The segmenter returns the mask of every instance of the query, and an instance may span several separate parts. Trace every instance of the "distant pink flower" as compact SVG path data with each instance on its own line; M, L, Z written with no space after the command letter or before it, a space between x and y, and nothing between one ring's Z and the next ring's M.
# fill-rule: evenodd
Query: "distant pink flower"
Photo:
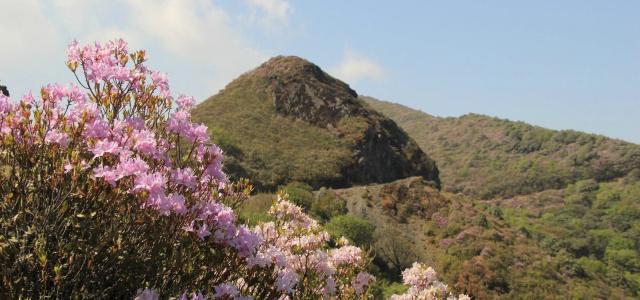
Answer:
M369 286L371 282L375 279L373 276L366 272L361 272L359 273L358 273L352 284L356 293L356 294L361 295L364 291L366 286Z
M335 249L331 250L330 255L331 261L337 266L344 264L354 264L359 262L362 258L362 250L357 247L348 245Z

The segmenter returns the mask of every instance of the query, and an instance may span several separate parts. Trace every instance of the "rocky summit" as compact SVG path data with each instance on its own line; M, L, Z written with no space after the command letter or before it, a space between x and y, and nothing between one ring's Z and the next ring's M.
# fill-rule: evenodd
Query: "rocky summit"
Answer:
M271 59L252 71L244 74L229 84L221 91L200 104L193 113L195 120L207 124L215 141L227 151L227 169L231 176L252 178L259 187L271 189L291 181L300 181L316 186L346 187L356 184L383 183L411 176L421 176L439 188L440 182L436 165L394 121L371 109L359 99L357 93L345 83L331 76L314 64L296 56L279 56Z

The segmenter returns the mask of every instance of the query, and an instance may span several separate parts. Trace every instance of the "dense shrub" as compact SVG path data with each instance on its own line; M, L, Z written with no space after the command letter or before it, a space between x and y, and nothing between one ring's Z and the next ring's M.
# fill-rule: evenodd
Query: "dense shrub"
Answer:
M344 215L333 217L325 226L326 230L330 233L332 237L337 238L344 237L359 246L369 246L373 241L373 237L375 226L371 222L353 215Z
M297 182L293 182L283 187L281 190L288 195L290 201L308 211L310 209L314 199L314 195L313 195L311 186L304 183Z

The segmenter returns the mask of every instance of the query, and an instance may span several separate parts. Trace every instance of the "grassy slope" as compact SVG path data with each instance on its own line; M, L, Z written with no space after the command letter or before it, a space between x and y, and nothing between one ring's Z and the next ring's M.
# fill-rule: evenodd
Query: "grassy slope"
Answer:
M480 115L470 114L457 118L440 118L397 104L381 101L368 97L360 97L373 108L385 114L395 121L416 140L421 147L434 158L438 164L445 190L475 195L485 199L526 194L553 188L561 188L578 180L593 178L599 180L608 180L623 176L635 168L640 168L640 146L602 136L571 131L558 131L546 129L521 122L516 122Z
M233 177L247 177L262 183L262 187L273 188L290 180L295 180L313 183L341 180L341 165L350 159L351 154L347 144L328 131L291 118L280 117L276 114L272 101L267 101L268 97L264 88L265 83L255 78L247 78L233 82L217 95L200 104L193 112L194 120L207 124L214 139L227 153L226 167Z

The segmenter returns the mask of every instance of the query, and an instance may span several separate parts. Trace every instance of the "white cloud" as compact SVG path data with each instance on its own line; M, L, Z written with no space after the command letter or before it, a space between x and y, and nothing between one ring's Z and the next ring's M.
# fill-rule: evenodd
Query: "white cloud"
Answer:
M122 36L129 42L132 49L146 49L151 67L169 73L174 92L185 92L202 99L213 94L236 76L265 60L269 56L244 38L245 34L232 26L230 17L225 10L210 1L194 0L119 0L109 1L87 0L27 0L3 2L0 11L0 37L4 43L0 50L0 77L12 90L12 94L19 94L31 89L38 89L40 85L53 81L69 82L72 77L64 68L65 47L74 37L82 42L103 41ZM287 15L290 10L288 4L282 8L280 4L266 4L264 9L275 16Z
M250 17L251 20L269 28L272 29L282 25L287 25L289 16L294 12L287 0L246 0L253 9L252 15Z
M380 65L371 59L363 55L352 50L346 50L344 56L340 63L333 67L329 68L329 72L339 78L349 83L354 83L363 80L381 80L384 74L383 69Z

